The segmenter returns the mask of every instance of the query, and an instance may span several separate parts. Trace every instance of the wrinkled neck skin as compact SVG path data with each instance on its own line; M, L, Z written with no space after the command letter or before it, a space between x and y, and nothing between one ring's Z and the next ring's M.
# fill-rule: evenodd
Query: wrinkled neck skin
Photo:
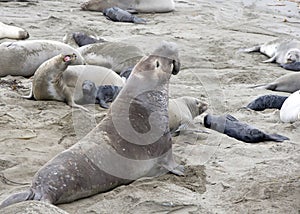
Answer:
M194 118L200 114L199 107L194 105L195 104L189 103L191 102L187 102L187 106L191 113L192 117L193 118Z

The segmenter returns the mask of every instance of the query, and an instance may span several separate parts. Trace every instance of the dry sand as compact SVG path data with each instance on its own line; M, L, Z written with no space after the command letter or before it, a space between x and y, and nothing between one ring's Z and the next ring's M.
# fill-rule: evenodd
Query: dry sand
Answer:
M61 41L65 33L89 29L108 41L122 41L136 45L148 53L162 40L173 41L179 45L182 64L182 71L171 79L170 96L174 98L185 95L198 97L210 104L209 112L216 114L230 113L242 121L252 124L267 132L283 134L291 139L282 143L270 142L255 144L247 144L210 130L210 134L187 134L174 138L174 151L177 159L187 166L185 178L168 175L151 179L142 179L127 186L121 186L109 192L58 206L69 213L298 213L300 209L300 133L299 122L292 124L284 124L280 122L278 110L268 110L261 112L238 110L258 96L266 94L284 94L246 87L259 83L269 82L282 75L291 72L282 69L275 64L260 63L267 58L259 54L246 54L237 52L239 48L251 46L280 37L299 37L300 33L299 7L296 3L272 0L257 1L253 0L214 0L210 1L198 0L184 0L176 1L176 12L162 14L138 14L150 22L146 25L136 25L128 23L114 23L105 19L99 12L80 11L80 0L49 1L41 0L36 2L24 3L0 3L0 21L20 26L28 30L32 39L51 39ZM5 77L0 80L0 167L1 174L0 185L0 201L12 193L27 187L36 171L55 155L74 144L90 127L83 129L82 119L76 110L73 115L71 108L63 103L52 101L40 101L24 100L19 96L28 94L31 80L21 77ZM98 107L89 106L95 113L96 121L91 126L100 121L106 111ZM198 128L205 129L199 124ZM17 184L12 181L25 184Z

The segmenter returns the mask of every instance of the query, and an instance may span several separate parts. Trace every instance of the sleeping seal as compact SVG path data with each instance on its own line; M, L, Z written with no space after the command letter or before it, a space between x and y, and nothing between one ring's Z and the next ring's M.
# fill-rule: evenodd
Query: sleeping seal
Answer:
M264 95L257 98L248 104L246 107L247 108L257 111L262 111L266 109L270 109L274 108L277 109L281 109L282 105L287 98L288 98L287 96L271 95Z
M39 67L34 75L33 79L31 92L29 96L23 98L34 98L37 100L55 100L65 102L72 107L83 108L81 109L87 110L79 104L85 104L82 102L83 96L81 86L84 80L92 80L99 84L111 84L119 86L123 86L123 82L122 78L113 71L109 69L103 67L90 65L73 65L76 60L76 54L68 55L61 54L50 59L45 62Z
M258 85L252 86L249 88L262 88L274 91L279 91L292 93L298 90L300 90L300 73L289 73L278 78L273 82L272 83L260 84Z
M137 179L146 176L157 176L170 171L177 174L182 175L182 167L175 163L172 152L172 139L169 131L168 118L168 112L169 80L172 74L176 75L179 71L180 66L177 48L174 43L165 42L155 50L148 57L144 57L135 67L127 83L111 106L104 119L88 134L73 146L57 155L49 161L35 174L30 189L11 195L1 203L0 208L5 207L11 204L27 200L37 200L55 204L66 203L110 190L121 185L128 184Z
M148 13L172 12L175 8L175 5L174 0L150 0L152 1L146 0L95 0L88 0L81 5L82 10L86 10L103 12L104 9L114 7L118 7L124 10L131 11L129 12Z
M87 33L88 32L75 32L71 33L67 33L63 38L63 42L75 48L77 48L86 45L90 44L99 43L105 42L105 40L95 35Z
M25 30L21 28L5 24L1 22L0 23L0 39L5 39L3 38L22 40L20 39L25 39L29 38L29 33Z
M275 62L280 64L284 64L294 62L299 62L300 60L300 43L298 40L292 39L276 39L276 40L268 42L262 45L256 46L249 48L244 49L241 51L248 52L260 52L266 55L267 56L271 58L262 62Z
M77 50L68 45L61 42L54 41L50 40L24 40L26 41L5 42L0 44L0 77L9 75L18 76L23 76L25 77L32 76L37 69L42 63L51 58L61 53L66 54L75 53L77 57L73 64L84 64L85 62L83 58Z
M111 8L107 8L103 10L103 15L109 20L119 22L130 22L138 24L145 24L146 22L146 20L142 18L138 18L137 16L133 15L130 13L117 7L113 7Z
M139 60L144 56L143 52L135 46L119 42L107 42L103 43L99 43L87 45L82 47L78 48L78 50L85 59L87 64L103 66L111 69L118 73L129 67L134 67Z
M204 126L206 127L225 134L238 140L243 141L247 143L256 143L264 141L272 141L281 142L285 140L289 140L290 139L286 137L281 135L275 134L267 134L252 126L241 122L231 115L228 114L223 116L216 116L209 114L207 114L204 118Z
M291 63L280 64L280 66L287 70L296 71L300 71L300 62L289 62Z
M295 92L288 97L283 104L281 109L280 112L280 117L281 121L286 123L290 122L290 123L300 120L300 90L299 90Z

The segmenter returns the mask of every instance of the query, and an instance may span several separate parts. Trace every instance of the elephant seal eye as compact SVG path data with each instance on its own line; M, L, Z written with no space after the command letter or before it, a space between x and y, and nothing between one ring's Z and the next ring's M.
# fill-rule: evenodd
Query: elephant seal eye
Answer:
M157 69L160 65L159 61L156 61L156 67Z

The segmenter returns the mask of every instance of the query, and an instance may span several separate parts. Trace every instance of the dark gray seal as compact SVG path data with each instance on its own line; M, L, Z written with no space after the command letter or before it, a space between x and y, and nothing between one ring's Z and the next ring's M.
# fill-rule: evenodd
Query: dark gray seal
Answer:
M119 22L130 22L138 24L145 24L146 22L146 20L142 18L137 17L126 11L121 9L122 8L115 7L111 7L113 8L108 8L104 9L103 14L107 19L112 21Z
M296 71L300 71L300 62L292 62L290 63L280 64L280 66L287 70Z
M300 90L300 73L289 73L278 78L274 81L270 83L261 84L249 87L252 88L261 88L270 90L275 91L279 91L284 92L293 93L298 90Z
M82 32L74 32L72 35L73 38L76 43L79 47L90 44L99 43L105 42L105 40L104 39L93 37L95 36L87 35L86 33Z
M85 80L82 85L83 97L85 103L93 103L98 104L103 108L104 108L108 109L109 107L108 102L113 102L119 93L122 88L122 87L111 85L101 85L97 87L95 83L93 81L89 80Z
M281 107L284 102L288 97L288 96L270 95L264 95L257 98L248 104L246 107L247 108L257 111L262 111L266 109L281 109Z
M204 126L206 127L227 135L241 141L248 143L257 143L265 141L272 141L281 142L285 140L289 140L290 139L286 137L281 135L275 134L267 134L260 130L252 126L245 123L239 122L236 118L229 114L220 116L216 116L209 114L204 117Z
M88 134L78 142L68 149L62 152L49 161L35 174L30 188L25 191L11 195L1 203L0 208L6 207L11 204L27 200L37 200L54 204L67 203L99 193L104 192L121 185L127 184L139 178L146 176L156 176L169 171L182 175L182 168L175 163L172 153L172 139L169 131L168 114L169 80L172 74L176 75L179 71L180 65L178 51L174 43L165 42L150 55L142 59L135 67L127 83L111 106L105 118Z

